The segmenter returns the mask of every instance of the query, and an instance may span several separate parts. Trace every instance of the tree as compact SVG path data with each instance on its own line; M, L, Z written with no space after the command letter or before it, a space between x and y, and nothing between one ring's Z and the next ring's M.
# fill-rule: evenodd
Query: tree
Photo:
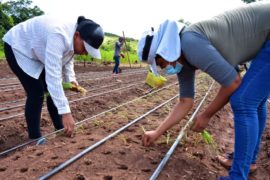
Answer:
M177 21L185 24L188 26L192 24L188 21L183 20L185 19L180 19Z
M243 2L248 3L255 2L257 0L242 0Z
M35 16L38 16L44 14L44 12L38 7L37 6L31 7L29 6L33 3L32 2L31 0L12 0L2 4L2 9L5 14L13 18L14 24L15 25L26 20L31 18Z
M8 30L13 26L13 19L4 13L2 9L2 5L0 2L0 49L2 49L2 43L3 45L2 38L3 36L6 32Z

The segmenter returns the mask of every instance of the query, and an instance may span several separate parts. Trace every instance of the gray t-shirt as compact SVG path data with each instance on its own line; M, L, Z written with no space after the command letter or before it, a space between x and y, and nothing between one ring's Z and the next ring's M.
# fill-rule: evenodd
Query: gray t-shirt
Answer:
M184 30L183 35L187 32L194 32L202 35L202 39L198 38L197 47L193 44L189 45L188 41L185 41L186 37L182 38L182 47L187 60L188 60L188 65L184 65L183 69L178 75L180 87L180 97L194 97L194 85L195 69L198 68L204 71L210 75L222 85L226 86L232 83L235 78L237 73L234 69L235 66L239 64L253 59L262 47L265 42L270 39L270 3L258 3L253 3L243 7L226 12L209 20L199 22L190 26ZM206 41L209 41L217 51L214 49L201 48L201 46L207 47L208 45Z
M187 28L187 31L192 31L204 34L209 40L213 45L232 66L235 66L239 64L247 61L255 57L258 52L266 40L270 38L270 3L253 3L224 13L209 20L199 22L194 24Z
M116 56L120 57L121 49L121 48L123 44L124 43L120 43L118 40L115 44L114 56Z

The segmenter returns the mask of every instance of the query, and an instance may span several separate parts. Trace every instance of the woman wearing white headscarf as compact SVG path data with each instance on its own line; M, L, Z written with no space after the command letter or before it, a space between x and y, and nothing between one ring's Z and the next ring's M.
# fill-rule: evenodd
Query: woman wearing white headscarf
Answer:
M138 53L141 60L146 60L151 66L154 72L157 74L156 65L160 66L168 74L177 74L179 80L180 90L180 100L166 119L159 126L156 130L145 132L143 139L143 144L147 146L152 143L167 130L184 118L193 106L195 70L200 69L212 76L221 86L221 87L216 97L204 112L197 115L192 129L195 131L202 131L207 125L211 117L227 103L229 99L234 113L235 129L235 151L233 160L233 164L228 176L224 177L219 177L220 180L239 179L247 179L251 164L255 164L260 145L261 137L265 127L266 121L266 103L270 93L270 20L270 2L257 2L224 13L209 20L199 22L188 27L183 30L183 26L173 21L167 21L160 25L159 30L152 35L144 34L139 43ZM252 60L252 64L242 81L235 69L236 65Z

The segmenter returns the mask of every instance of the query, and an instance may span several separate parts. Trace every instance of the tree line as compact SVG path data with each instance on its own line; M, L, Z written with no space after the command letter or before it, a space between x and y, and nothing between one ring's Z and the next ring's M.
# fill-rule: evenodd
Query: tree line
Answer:
M5 33L12 27L17 24L31 18L35 16L39 16L45 13L37 6L31 6L33 1L29 0L9 0L9 1L2 3L0 1L0 51L2 51L3 47L3 43L2 38ZM241 0L246 3L250 3L255 1L257 0ZM180 22L184 20L179 20Z
M30 0L12 0L2 3L0 3L0 50L2 50L3 46L2 38L5 33L12 27L17 24L31 18L35 16L38 16L44 14L44 13L39 7L35 6L32 7L32 1Z

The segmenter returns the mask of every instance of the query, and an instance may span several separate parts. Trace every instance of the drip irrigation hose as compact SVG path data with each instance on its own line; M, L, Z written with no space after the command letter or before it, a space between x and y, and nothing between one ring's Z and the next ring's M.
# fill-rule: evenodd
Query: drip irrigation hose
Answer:
M87 93L94 91L96 91L100 89L107 88L115 86L122 85L137 81L136 79L135 81L133 81L122 83L111 83L110 85L102 86L92 86L91 89L87 89ZM25 103L20 103L22 104L18 104L13 106L0 108L0 112L13 109L25 106ZM70 97L73 96L81 94L79 93L81 92L77 92L75 93L70 93L66 95L66 97ZM14 101L10 103L17 103L26 99L24 97L23 99L19 101ZM5 104L10 104L9 102Z
M174 143L166 154L165 156L160 163L157 168L154 172L150 178L150 180L155 180L159 175L163 168L166 164L168 160L177 146L178 144L181 140L185 133L185 132L187 129L193 122L193 120L195 116L199 110L209 93L214 83L214 81L213 81L206 94L198 106L195 111L192 115L192 116L188 121L184 127L180 130L179 134Z
M75 126L77 126L88 121L93 119L99 116L104 115L107 113L117 109L131 103L143 98L144 98L160 91L164 89L167 89L172 86L177 84L177 82L175 83L173 83L161 88L154 91L148 93L140 97L134 99L130 101L126 102L108 110L104 111L89 118L87 118L83 120L76 123L75 122ZM5 155L25 146L38 141L38 140L49 137L49 136L54 135L59 132L63 131L63 129L60 129L48 134L41 137L37 139L31 140L22 144L19 145L11 148L0 153L0 157Z
M135 83L130 85L126 87L119 88L105 92L96 94L89 96L84 97L69 101L71 103L83 100L94 97L109 93L116 91L117 91L130 88L131 87L139 84L143 82L138 82L140 83ZM24 113L20 113L18 114L2 118L0 118L0 122L3 121L13 118L24 115ZM41 109L44 110L44 108Z
M91 81L91 80L95 81L105 79L112 78L111 75L105 75L107 76L96 78L90 79L86 79L80 78L80 81ZM19 90L23 89L21 85L20 84L16 86L20 86L21 87L14 89L6 89L2 90L0 86L0 91L6 92L10 91ZM128 72L124 75L130 76L128 75L133 75L139 73L147 71L145 70L142 71ZM123 77L127 77L125 76L120 76ZM6 86L5 88L7 88Z
M130 126L134 124L140 120L147 116L151 113L155 111L166 104L170 102L174 99L178 97L180 95L177 95L173 97L159 105L137 118L130 122L124 126L115 131L101 140L90 146L66 161L55 168L51 171L44 175L39 178L39 180L43 180L48 178L57 173L71 164L79 159L86 154L93 150L118 134L123 131Z

